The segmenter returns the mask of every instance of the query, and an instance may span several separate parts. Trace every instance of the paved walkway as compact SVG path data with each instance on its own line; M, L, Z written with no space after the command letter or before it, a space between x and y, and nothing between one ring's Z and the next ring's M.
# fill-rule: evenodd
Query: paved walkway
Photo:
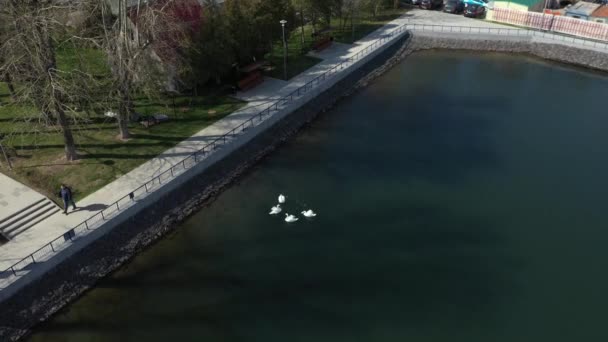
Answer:
M55 238L60 236L92 215L144 183L177 164L190 154L200 149L211 141L236 127L261 111L269 104L299 88L314 78L324 73L346 59L369 46L399 26L409 23L424 24L504 28L506 26L433 11L414 10L395 20L352 45L336 44L331 48L317 55L325 60L288 82L270 79L250 92L240 93L236 97L249 101L248 105L236 112L222 119L172 148L109 184L77 203L81 209L67 216L56 215L35 226L8 243L0 247L0 271L2 271ZM0 282L0 290L8 284Z
M35 203L45 199L45 197L37 192L5 175L0 173L0 221L14 214Z

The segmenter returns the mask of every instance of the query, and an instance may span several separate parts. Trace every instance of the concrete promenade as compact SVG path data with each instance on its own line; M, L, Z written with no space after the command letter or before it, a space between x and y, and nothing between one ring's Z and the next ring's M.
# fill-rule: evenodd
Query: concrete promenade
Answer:
M334 53L330 50L320 53L318 57L327 59L287 82L271 79L249 92L236 95L249 103L245 107L220 120L151 160L78 202L80 209L67 215L55 215L18 236L0 248L0 271L4 271L20 260L28 258L17 267L17 276L7 272L0 277L0 300L5 298L3 292L20 278L35 270L50 267L51 257L69 246L55 247L53 252L49 249L43 259L36 257L36 264L32 264L29 255L86 220L94 214L110 205L144 183L166 171L194 152L199 150L212 141L245 122L276 101L303 86L311 80L325 73L352 55L356 54L385 37L388 33L406 22L408 18L402 18L394 21L352 45L346 46L338 44L341 53ZM105 225L111 221L112 216L105 215L108 220L98 223ZM155 192L158 187L150 190Z
M46 198L44 196L26 186L0 173L0 220L15 214L23 208ZM0 255L2 255L2 251L0 249Z
M356 54L379 42L395 29L405 24L439 24L443 25L506 28L503 25L465 18L461 16L446 14L434 11L414 10L395 20L352 45L338 44L318 55L324 61L287 82L271 79L249 92L237 94L239 98L248 101L248 105L208 127L106 186L77 203L81 209L67 216L55 215L37 225L0 247L0 272L26 257L46 244L70 230L94 214L126 195L132 190L182 162L183 159L202 148L210 142L237 127L257 114L279 99L289 94ZM36 269L42 273L46 267L52 267L52 263L37 263L32 265L26 260L27 265L21 266L17 275L4 273L0 278L0 300L5 299L5 291L21 277ZM63 249L50 251L43 261L48 261ZM100 221L99 225L106 225L112 221L110 214L107 221ZM137 203L128 203L116 213ZM294 110L286 104L281 110ZM156 191L165 185L160 185L150 191ZM322 91L325 86L321 85L318 91Z

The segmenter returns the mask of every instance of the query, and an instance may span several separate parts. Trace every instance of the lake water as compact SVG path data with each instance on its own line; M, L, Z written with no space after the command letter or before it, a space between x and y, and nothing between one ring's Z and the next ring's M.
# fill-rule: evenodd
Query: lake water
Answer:
M519 56L454 52L427 52L414 54L374 84L344 101L266 160L170 236L141 255L38 330L30 342L191 341L434 341L608 341L608 214L606 197L608 186L608 78ZM280 192L287 195L286 211L295 214L310 206L319 217L290 224L267 214Z

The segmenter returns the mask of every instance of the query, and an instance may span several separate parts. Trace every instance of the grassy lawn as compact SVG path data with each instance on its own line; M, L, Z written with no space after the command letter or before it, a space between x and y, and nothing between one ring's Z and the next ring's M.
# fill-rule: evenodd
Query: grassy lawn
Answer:
M288 54L287 67L287 79L284 76L284 58L284 48L281 40L273 44L273 51L267 55L265 59L271 63L271 68L267 73L268 76L283 80L288 80L296 76L317 64L323 60L305 55L312 45L311 28L305 28L305 33L304 48L302 45L301 33L300 29L292 32L287 41Z
M146 115L162 113L170 117L170 121L148 128L136 123L131 124L130 128L133 136L129 141L124 142L117 139L118 132L116 120L98 114L72 113L72 127L80 159L74 162L67 162L64 157L63 137L56 127L48 127L39 122L35 109L12 104L6 84L0 82L0 136L4 135L3 144L10 149L14 170L8 171L3 157L0 162L3 166L0 171L38 190L53 199L60 183L70 184L75 190L76 198L82 198L189 137L200 130L241 107L245 104L228 96L216 95L189 97L163 98L156 100L144 98L135 101L136 112ZM86 70L100 80L100 88L104 86L104 82L109 71L104 61L102 52L94 49L83 49L75 50L69 47L60 47L57 54L58 69L67 71L75 69Z
M304 26L304 35L301 27L292 32L288 38L288 44L287 81L320 62L322 60L305 55L311 48L314 42L312 35L313 30L311 25ZM359 19L355 21L355 41L359 40L379 28L407 12L409 8L401 8L399 9L388 9L380 11L375 18L370 14L364 12ZM274 44L272 52L265 57L271 64L271 68L267 73L268 76L285 80L283 66L283 42L279 40ZM331 24L332 34L337 42L349 44L353 43L353 34L349 20L343 28L338 18L333 18ZM302 35L304 38L302 43Z
M60 46L56 52L57 65L58 69L67 71L76 70L85 70L94 75L100 77L109 76L110 71L105 61L105 57L103 52L97 49L89 48L75 48L71 46Z
M63 137L57 127L48 127L40 122L35 109L14 105L11 101L6 85L0 82L0 136L4 145L8 147L14 169L9 171L4 160L0 158L0 171L32 187L54 199L56 190L61 182L73 186L77 199L86 196L189 137L200 130L241 107L243 103L224 95L212 95L193 97L162 98L155 100L144 98L136 101L136 111L145 115L163 113L170 117L169 121L147 129L136 123L131 124L132 139L124 142L117 139L118 130L115 120L98 114L72 113L72 127L80 159L74 162L67 162L64 157ZM57 62L59 69L67 71L75 69L86 70L100 81L100 93L107 87L104 83L109 71L105 63L103 53L94 49L77 49L66 46L58 48ZM293 31L288 39L288 80L322 61L305 55L313 44L312 27L308 24L304 29L304 41L302 45L301 28ZM364 13L356 23L355 40L359 39L405 13L407 9L383 10L376 18ZM272 52L265 57L271 62L272 67L268 72L269 76L283 79L283 42L277 41ZM331 24L336 42L352 43L352 33L349 24L341 29L339 19L333 19Z
M69 183L76 191L76 197L81 198L91 193L138 166L189 137L203 128L241 107L244 104L230 97L215 97L175 98L176 110L171 109L172 100L155 101L145 100L137 101L136 110L143 114L164 113L170 117L170 121L148 128L135 123L131 124L132 139L125 142L117 140L117 125L114 119L97 116L92 117L84 121L80 120L72 125L80 159L74 162L67 162L64 157L63 139L61 133L55 127L46 127L38 123L31 113L11 105L0 106L0 134L18 133L4 137L3 143L12 149L13 172L9 171L4 167L0 169L4 173L28 185L53 198L59 183ZM6 87L0 85L0 98L6 99Z

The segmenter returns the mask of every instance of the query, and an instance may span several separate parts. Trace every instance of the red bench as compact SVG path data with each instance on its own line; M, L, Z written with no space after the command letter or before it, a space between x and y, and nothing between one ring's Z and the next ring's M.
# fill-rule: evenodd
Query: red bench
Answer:
M263 82L263 76L261 72L259 71L255 71L250 73L245 77L238 82L238 86L240 90L245 91L253 88Z
M332 43L332 38L330 37L325 37L314 43L313 48L313 50L317 51L321 51L329 47Z

